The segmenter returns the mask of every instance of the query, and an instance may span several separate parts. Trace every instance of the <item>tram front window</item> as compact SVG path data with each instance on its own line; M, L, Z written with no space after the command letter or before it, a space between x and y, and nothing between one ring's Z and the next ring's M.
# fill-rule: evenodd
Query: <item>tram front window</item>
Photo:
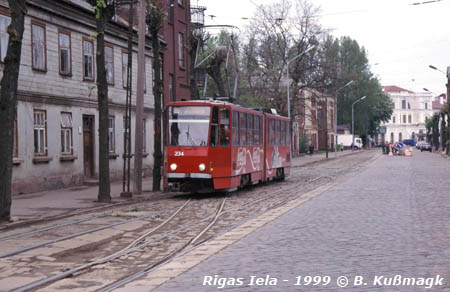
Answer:
M169 144L173 146L207 146L209 122L211 108L206 106L173 106L169 108Z

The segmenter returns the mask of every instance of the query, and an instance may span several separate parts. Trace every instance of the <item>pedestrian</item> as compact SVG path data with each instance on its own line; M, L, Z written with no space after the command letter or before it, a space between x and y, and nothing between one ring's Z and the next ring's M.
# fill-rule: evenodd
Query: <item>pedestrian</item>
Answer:
M314 145L311 143L309 146L309 153L311 156L314 152Z

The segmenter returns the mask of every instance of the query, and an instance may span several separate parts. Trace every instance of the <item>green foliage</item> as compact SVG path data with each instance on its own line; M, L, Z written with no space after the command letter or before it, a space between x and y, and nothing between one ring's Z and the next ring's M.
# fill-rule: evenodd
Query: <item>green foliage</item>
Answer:
M363 100L355 105L355 133L360 135L365 134L375 134L381 122L388 121L392 115L393 109L392 102L388 95L384 93L378 79L371 73L366 52L364 47L360 47L356 40L346 37L335 39L329 36L324 43L324 54L326 66L323 67L327 77L326 82L325 91L333 95L336 95L336 90L344 85L352 79L355 83L348 88L338 92L338 124L351 124L352 118L352 103L363 96L367 97Z
M308 138L304 133L299 139L299 152L302 153L307 153L308 151L309 142L310 142Z

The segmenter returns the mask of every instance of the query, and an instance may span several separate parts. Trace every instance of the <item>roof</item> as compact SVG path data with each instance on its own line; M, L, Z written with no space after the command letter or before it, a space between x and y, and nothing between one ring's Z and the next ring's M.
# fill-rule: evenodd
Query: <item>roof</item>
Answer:
M406 92L410 93L414 93L414 92L394 85L390 85L388 86L384 86L383 88L385 92L394 93Z

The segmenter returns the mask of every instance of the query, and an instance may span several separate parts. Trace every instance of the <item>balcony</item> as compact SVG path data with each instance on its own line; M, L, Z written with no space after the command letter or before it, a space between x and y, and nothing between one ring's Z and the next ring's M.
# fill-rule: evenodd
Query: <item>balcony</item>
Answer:
M191 6L190 10L191 16L191 22L194 28L200 27L204 26L204 13L206 9L206 7L200 6Z

